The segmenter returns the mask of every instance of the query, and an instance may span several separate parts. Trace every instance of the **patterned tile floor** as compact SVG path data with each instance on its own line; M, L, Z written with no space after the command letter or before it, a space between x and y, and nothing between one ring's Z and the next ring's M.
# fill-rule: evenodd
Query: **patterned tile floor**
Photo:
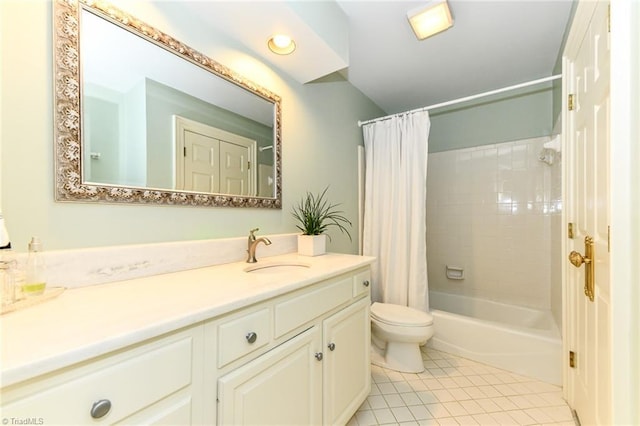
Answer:
M426 368L424 372L417 374L400 373L372 365L372 389L369 396L349 422L347 426L390 425L552 425L575 426L571 410L563 399L561 388L433 349L423 347L423 357Z

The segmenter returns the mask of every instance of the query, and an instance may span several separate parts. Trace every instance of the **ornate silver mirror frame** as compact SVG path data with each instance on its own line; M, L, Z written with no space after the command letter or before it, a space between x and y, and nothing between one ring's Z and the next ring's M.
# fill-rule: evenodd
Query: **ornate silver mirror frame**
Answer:
M271 208L281 208L281 101L279 96L251 82L222 65L168 35L121 11L104 2L84 0L55 0L53 11L54 27L54 86L55 108L54 112L55 134L55 196L57 201L126 203L198 206L217 206ZM80 46L80 15L83 8L88 9L129 31L222 78L274 104L274 197L258 197L136 187L88 183L83 182L82 88Z

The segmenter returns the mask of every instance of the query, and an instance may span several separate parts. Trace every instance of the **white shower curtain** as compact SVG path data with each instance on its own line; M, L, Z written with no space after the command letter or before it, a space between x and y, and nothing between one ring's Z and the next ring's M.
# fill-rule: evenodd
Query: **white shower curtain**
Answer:
M363 247L363 255L376 256L377 260L372 269L372 300L412 307L424 311L428 310L428 295L426 245L426 183L428 138L430 127L429 112L423 111L389 118L363 126L365 150L365 185Z

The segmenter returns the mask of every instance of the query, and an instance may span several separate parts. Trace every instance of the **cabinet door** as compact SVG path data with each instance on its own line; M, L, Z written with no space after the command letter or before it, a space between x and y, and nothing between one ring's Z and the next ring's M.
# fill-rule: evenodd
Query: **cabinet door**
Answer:
M323 416L324 424L346 424L369 394L371 377L370 368L370 341L369 298L365 298L328 318L323 322L323 327L325 362L323 375L324 385L323 395L324 401Z
M321 352L321 339L319 327L312 327L249 363L218 379L218 424L251 425L310 425L322 423L322 362L316 358L316 353Z

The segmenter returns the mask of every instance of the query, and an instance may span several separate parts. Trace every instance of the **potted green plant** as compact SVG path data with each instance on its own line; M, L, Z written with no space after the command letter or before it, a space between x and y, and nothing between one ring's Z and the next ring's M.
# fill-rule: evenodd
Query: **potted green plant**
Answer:
M328 188L327 186L318 196L308 191L298 204L293 207L292 214L298 222L297 227L303 234L298 236L298 253L302 255L313 256L324 254L326 251L326 238L328 235L324 233L329 227L334 226L338 228L341 232L346 233L351 241L351 236L347 227L352 225L350 221L343 215L343 211L336 209L340 204L331 204L325 198Z

